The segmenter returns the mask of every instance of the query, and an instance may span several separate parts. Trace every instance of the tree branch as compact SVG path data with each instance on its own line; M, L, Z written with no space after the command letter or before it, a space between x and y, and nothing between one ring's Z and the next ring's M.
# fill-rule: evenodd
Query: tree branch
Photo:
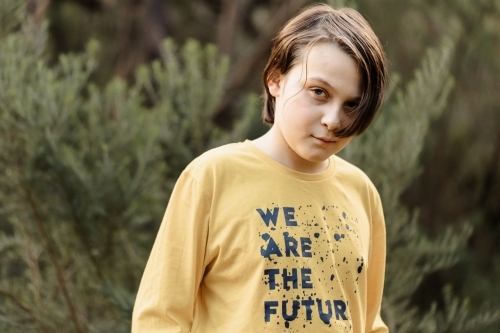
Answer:
M55 269L58 282L59 286L63 292L64 298L68 307L70 314L71 319L77 333L83 333L83 330L78 320L76 308L67 288L66 282L64 278L63 273L58 261L55 249L48 234L45 229L44 224L35 203L30 191L25 189L26 196L25 197L32 212L37 226L39 230L41 237L45 241L48 254L51 261Z
M41 278L40 271L38 263L38 258L35 258L34 253L35 250L32 245L32 241L33 237L31 232L26 221L23 218L21 223L23 228L25 244L26 244L26 251L27 263L32 273L32 277L35 288L35 296L38 302L40 300L42 287L41 284Z
M237 61L233 67L234 69L229 79L228 90L236 90L240 88L247 79L249 75L254 73L255 66L258 62L266 53L270 49L271 41L275 34L277 29L283 25L290 17L293 12L305 4L307 0L294 0L290 1L283 1L281 5L270 19L268 24L263 28L261 33L251 45L247 49L246 55Z
M43 21L45 20L46 14L47 9L50 3L50 0L32 0L27 3L26 12L32 16L33 20L29 28L30 32L35 32L39 30Z
M292 13L305 4L307 0L293 0L289 1L283 1L280 6L269 20L267 25L262 29L260 34L250 46L242 53L247 55L242 57L232 66L232 70L228 81L226 91L219 104L217 113L217 123L224 127L230 127L228 119L231 119L230 108L235 96L250 76L256 72L256 66L266 55L271 46L271 41L278 28L280 27L291 17Z
M234 47L234 40L240 29L241 21L242 23L241 16L245 11L249 4L249 0L222 0L222 11L218 18L217 27L217 36L216 41L218 50L222 54L226 54L231 55Z
M0 295L5 297L9 299L14 303L21 309L25 312L33 316L33 313L29 306L18 299L17 298L15 295L5 290L1 289L0 290Z

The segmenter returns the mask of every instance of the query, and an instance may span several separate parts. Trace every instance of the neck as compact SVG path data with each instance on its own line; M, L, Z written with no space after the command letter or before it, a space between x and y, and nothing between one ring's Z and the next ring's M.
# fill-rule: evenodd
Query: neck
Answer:
M272 127L266 134L252 141L253 144L267 155L279 163L293 170L305 173L313 174L325 171L329 165L329 159L322 162L310 162L303 159L297 155L281 136L276 134Z

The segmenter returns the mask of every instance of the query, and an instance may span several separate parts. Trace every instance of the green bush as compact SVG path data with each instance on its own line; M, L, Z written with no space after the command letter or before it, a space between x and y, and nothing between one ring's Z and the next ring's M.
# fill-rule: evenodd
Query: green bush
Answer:
M83 54L61 55L56 63L49 62L45 48L45 29L23 29L23 2L3 0L0 4L1 31L0 44L0 172L0 331L8 332L128 332L130 315L139 281L172 187L178 175L192 159L212 147L245 138L253 131L259 115L259 99L253 95L241 102L241 115L230 131L215 126L214 118L224 91L229 61L219 55L212 45L203 47L192 39L179 49L170 39L163 43L161 59L139 68L132 85L116 77L102 88L92 83L98 46L91 41ZM459 231L449 230L436 239L427 238L418 228L415 214L400 204L400 196L420 172L418 158L430 123L440 115L452 85L448 67L454 48L447 41L439 48L430 51L412 80L402 91L397 87L397 76L393 75L390 98L374 124L363 136L356 138L342 155L365 170L378 187L385 207L388 241L388 260L383 315L392 332L456 332L473 331L498 318L498 313L486 311L477 317L469 315L467 303L454 298L449 287L443 291L444 307L433 306L422 316L412 307L411 298L425 275L456 263L459 258L459 251L470 233L469 226Z

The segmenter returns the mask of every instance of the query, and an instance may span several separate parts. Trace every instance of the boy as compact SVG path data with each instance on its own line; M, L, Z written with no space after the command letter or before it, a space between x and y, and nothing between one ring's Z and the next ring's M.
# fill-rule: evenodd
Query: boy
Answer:
M134 333L157 332L287 332L388 332L380 314L385 262L385 228L380 198L372 183L362 171L334 155L347 145L353 136L361 134L371 122L382 101L386 82L385 56L378 40L369 26L359 13L350 9L335 10L325 5L318 5L305 10L287 23L275 38L272 53L263 75L266 92L263 119L273 127L259 139L216 148L195 159L182 174L176 184L143 277L135 305L132 329Z

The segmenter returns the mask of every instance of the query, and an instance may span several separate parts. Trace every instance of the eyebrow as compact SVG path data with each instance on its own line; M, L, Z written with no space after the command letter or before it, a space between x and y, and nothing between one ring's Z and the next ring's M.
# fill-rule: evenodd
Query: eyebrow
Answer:
M329 87L333 88L328 82L323 79L319 77L310 77L309 80L319 81L320 82L324 84L329 86Z
M331 89L336 91L337 90L326 81L323 79L319 77L311 77L307 79L317 81L326 85ZM350 100L357 101L361 100L361 96L357 96L355 97Z

